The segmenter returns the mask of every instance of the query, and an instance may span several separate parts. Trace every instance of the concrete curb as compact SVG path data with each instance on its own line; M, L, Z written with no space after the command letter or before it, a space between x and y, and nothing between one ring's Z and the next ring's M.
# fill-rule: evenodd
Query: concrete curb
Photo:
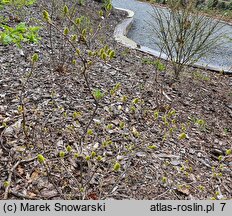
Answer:
M128 14L127 18L122 21L121 23L116 26L114 33L114 37L116 41L130 48L135 49L137 48L137 43L130 39L126 36L133 22L133 20L134 12L130 10L119 8L115 8L115 9L123 11L126 11Z
M123 11L126 11L128 14L127 18L117 25L114 32L114 37L116 41L129 48L135 49L144 53L146 53L165 60L169 60L167 55L163 53L161 54L160 52L144 46L141 46L134 41L128 38L127 35L130 28L133 22L134 12L130 10L126 9L120 8L115 7L115 9ZM232 75L232 65L231 68L224 68L216 66L212 64L209 64L205 65L202 63L194 63L194 64L190 66L199 68L212 71L219 72L223 72L224 74L228 74Z

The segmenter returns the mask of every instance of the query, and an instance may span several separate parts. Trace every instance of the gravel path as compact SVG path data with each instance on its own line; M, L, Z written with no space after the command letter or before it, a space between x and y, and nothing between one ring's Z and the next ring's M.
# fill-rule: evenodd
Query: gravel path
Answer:
M152 18L150 14L153 10L152 6L146 3L141 2L134 0L113 0L113 6L116 7L123 8L131 10L135 12L134 21L130 30L127 36L137 43L141 45L155 50L159 50L159 49L153 36L154 34L150 27L149 22ZM232 73L232 43L228 39L224 38L221 44L217 46L217 48L208 53L206 57L200 59L199 64L204 66L208 66L212 68L215 68L219 70L223 70L228 71ZM226 33L228 37L232 38L232 26L226 25L220 30ZM167 10L166 8L162 10Z

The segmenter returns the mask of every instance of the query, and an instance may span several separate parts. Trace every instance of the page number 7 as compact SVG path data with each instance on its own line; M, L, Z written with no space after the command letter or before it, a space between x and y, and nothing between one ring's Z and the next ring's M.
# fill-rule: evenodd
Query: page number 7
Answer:
M222 205L221 210L222 211L223 211L226 204L227 203L219 203Z

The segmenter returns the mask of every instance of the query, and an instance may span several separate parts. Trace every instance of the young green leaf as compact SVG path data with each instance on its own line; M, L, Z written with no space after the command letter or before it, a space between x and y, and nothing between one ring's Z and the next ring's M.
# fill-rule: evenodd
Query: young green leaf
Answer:
M62 159L65 155L65 152L61 151L60 150L59 155Z
M93 93L94 96L96 100L99 100L103 98L103 96L102 92L98 89L96 89Z
M68 6L66 4L63 9L64 15L67 15L69 12Z
M45 161L45 159L42 154L38 154L37 159L40 164L43 164Z
M114 171L116 171L116 172L120 170L121 166L120 163L116 162L114 166Z
M178 138L180 139L178 140L182 140L187 138L187 135L185 133L181 133Z
M38 61L39 57L37 53L35 53L34 55L33 53L32 60L33 63Z

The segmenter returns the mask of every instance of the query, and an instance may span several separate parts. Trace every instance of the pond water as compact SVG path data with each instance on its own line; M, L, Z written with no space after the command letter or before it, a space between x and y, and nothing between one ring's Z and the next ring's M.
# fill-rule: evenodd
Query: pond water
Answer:
M153 12L153 7L149 4L135 0L112 0L113 6L115 7L127 9L131 10L135 12L134 21L131 28L128 33L128 37L133 40L137 43L143 46L159 51L159 47L157 45L157 41L149 23L151 23L153 19L151 15ZM220 70L232 71L231 66L232 68L232 43L227 37L232 38L232 26L226 25L220 30L228 36L222 39L221 43L214 49L208 53L206 57L201 58L198 63L202 65L209 65L215 67L220 68ZM168 9L162 9L167 10ZM221 32L216 32L219 33Z

